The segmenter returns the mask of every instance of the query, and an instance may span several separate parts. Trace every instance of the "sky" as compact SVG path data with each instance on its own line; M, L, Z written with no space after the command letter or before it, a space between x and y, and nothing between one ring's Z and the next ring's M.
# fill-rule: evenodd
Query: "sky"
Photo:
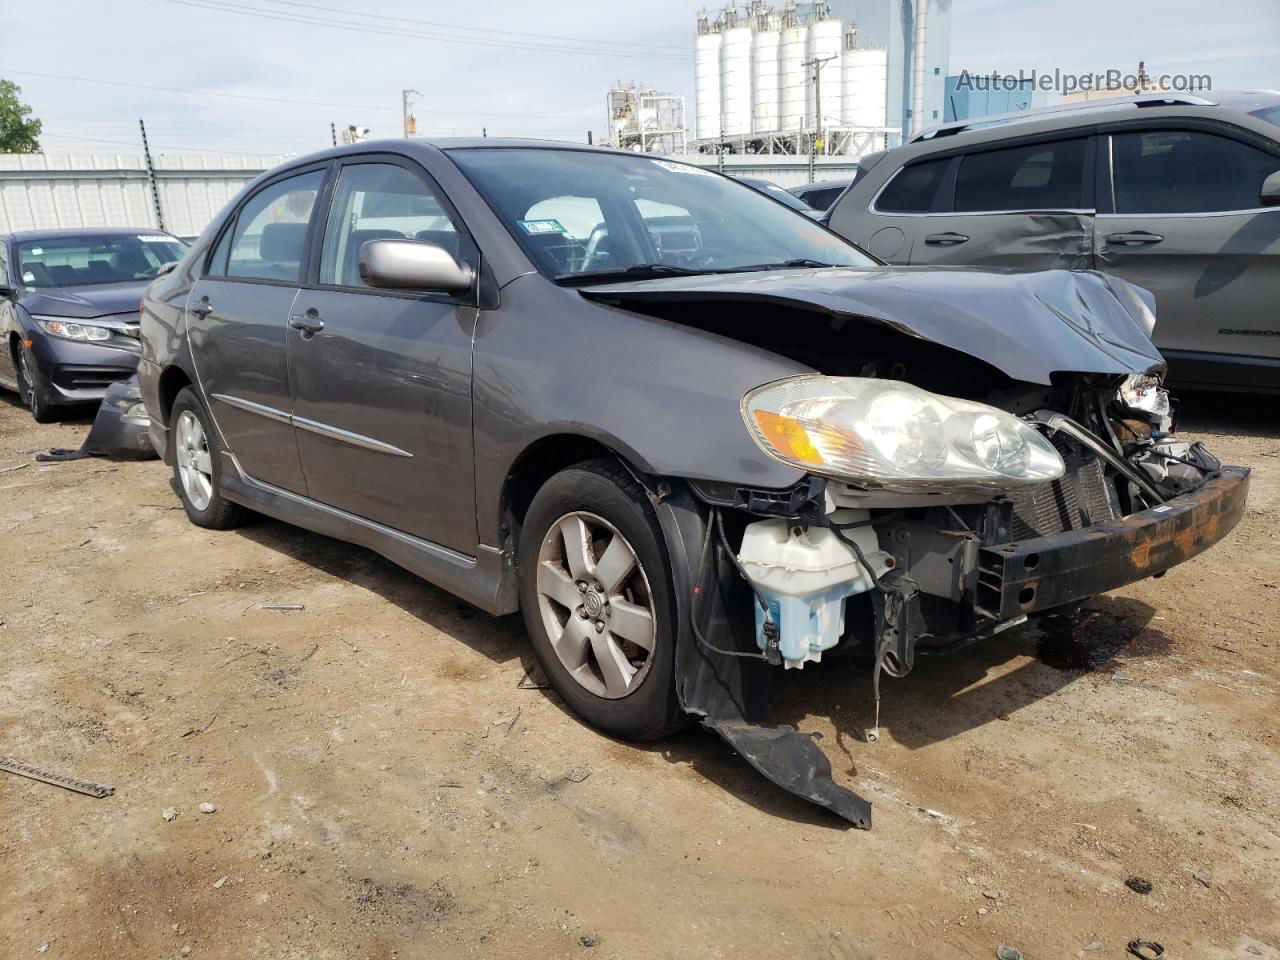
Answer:
M651 0L630 4L592 0L553 0L542 4L496 0L474 5L430 0L0 0L0 77L16 81L46 128L42 141L46 152L138 153L138 119L145 118L152 151L165 154L296 155L329 146L330 124L368 126L372 137L401 135L401 90L419 90L414 107L420 135L538 136L583 141L590 129L598 141L605 133L604 93L613 82L633 80L686 96L690 120L693 112L693 33L699 3L688 0ZM1140 4L1092 0L952 0L951 72L1016 72L1021 69L1102 72L1111 67L1128 70L1144 59L1149 72L1210 73L1216 88L1262 87L1280 90L1280 0L1169 0Z

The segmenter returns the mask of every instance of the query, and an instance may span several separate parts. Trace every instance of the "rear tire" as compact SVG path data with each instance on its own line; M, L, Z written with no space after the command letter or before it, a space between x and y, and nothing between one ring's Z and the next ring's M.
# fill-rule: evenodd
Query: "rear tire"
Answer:
M192 524L209 529L229 529L243 524L251 515L246 509L225 499L221 493L222 460L221 451L211 418L199 397L190 386L179 391L170 414L170 458L183 507Z
M582 463L554 475L533 498L520 531L518 562L522 611L536 656L546 676L570 708L587 723L614 737L635 741L660 739L688 724L675 692L675 603L665 545L653 509L638 482L614 460L601 459Z
M58 421L58 408L49 400L50 388L48 382L40 368L32 350L20 341L17 347L16 368L21 401L29 408L35 421L44 425Z

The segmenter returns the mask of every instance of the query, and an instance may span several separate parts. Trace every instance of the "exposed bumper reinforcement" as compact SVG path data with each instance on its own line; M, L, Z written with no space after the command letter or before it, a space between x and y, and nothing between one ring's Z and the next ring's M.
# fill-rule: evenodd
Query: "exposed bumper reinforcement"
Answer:
M1196 490L1148 510L1081 529L981 549L975 605L979 613L998 621L1059 606L1105 592L1164 571L1195 556L1224 538L1237 524L1245 510L1250 470L1243 467L1223 467L1220 473Z

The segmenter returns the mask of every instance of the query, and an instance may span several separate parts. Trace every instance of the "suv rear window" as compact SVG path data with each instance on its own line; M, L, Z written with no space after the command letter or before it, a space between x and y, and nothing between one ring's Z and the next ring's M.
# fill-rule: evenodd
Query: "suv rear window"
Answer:
M949 157L909 165L897 173L876 201L875 206L878 211L895 213L927 213L932 207L935 196L950 162Z
M1212 134L1194 131L1152 131L1114 134L1112 138L1116 213L1132 214L1184 213L1258 209L1262 183L1271 174L1280 170L1280 158L1244 143Z
M1087 139L1073 139L969 154L963 158L956 181L954 208L955 212L1076 209L1088 206L1083 199L1084 162Z

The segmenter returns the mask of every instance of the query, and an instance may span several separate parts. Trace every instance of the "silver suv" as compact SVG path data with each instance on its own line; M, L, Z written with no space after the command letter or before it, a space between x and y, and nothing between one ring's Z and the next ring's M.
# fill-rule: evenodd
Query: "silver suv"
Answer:
M902 147L863 158L860 176L825 217L834 230L891 263L1103 270L1147 289L1155 296L1159 320L1153 339L1169 364L1169 381L1185 386L1280 392L1280 152L1280 92L1252 91L1203 97L1161 95L1081 103L943 126L924 133Z

